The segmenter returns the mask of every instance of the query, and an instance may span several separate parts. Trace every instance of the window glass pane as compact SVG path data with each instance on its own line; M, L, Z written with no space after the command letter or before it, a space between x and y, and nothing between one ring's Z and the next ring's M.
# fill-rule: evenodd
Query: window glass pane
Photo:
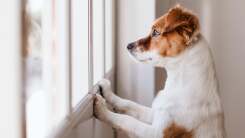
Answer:
M105 35L104 20L104 0L94 0L93 3L93 70L94 68L93 73L93 81L94 85L96 83L103 77L104 73L104 51Z
M57 7L58 5L55 0L27 0L25 7L25 38L24 58L25 60L25 80L26 102L26 113L27 135L28 138L40 138L47 137L51 130L55 128L60 122L60 121L64 119L67 114L66 103L66 95L67 91L62 85L65 83L61 81L66 79L65 75L61 75L66 73L65 55L65 45L58 45L58 37L57 32L61 33L57 29L57 25L60 25L57 20Z
M72 13L72 103L73 107L87 94L88 90L88 64L89 66L88 59L88 0L72 0L72 9L71 7Z
M43 59L41 38L42 40L42 18L43 0L34 1L36 0L27 0L25 7L25 27L26 25L25 31L26 35L24 51L25 65L25 76L26 106L26 117L27 133L27 137L30 138L35 137L40 138L45 136L46 132L47 108L46 109L47 97L45 91L44 93L42 77L43 73L42 67Z

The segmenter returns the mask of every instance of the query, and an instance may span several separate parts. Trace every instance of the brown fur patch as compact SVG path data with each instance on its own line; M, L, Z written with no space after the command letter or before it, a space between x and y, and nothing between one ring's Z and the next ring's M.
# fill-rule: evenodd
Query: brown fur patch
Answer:
M160 49L160 53L162 56L166 56L171 57L175 56L182 52L186 47L186 44L185 46L184 41L182 37L176 32L173 32L166 35L166 40L167 40L165 44L163 45L160 44L155 46L156 47L158 46ZM163 54L164 53L166 54Z
M163 130L165 131L163 131L164 137L162 138L193 138L193 134L192 131L187 131L187 129L183 127L176 125L178 124L172 123L170 126Z
M194 14L189 11L178 5L173 8L169 10L166 14L159 18L154 21L152 28L151 35L150 35L145 38L139 40L134 43L136 47L138 47L143 53L143 51L147 51L154 50L159 51L159 54L164 57L172 57L178 55L188 47L189 43L191 43L193 39L199 32L199 23L198 19ZM157 32L158 35L154 36L154 32Z
M173 8L169 10L166 14L159 18L155 21L152 28L154 29L154 28L158 30L162 33L167 33L173 31L177 31L177 32L185 37L186 41L190 40L197 32L199 32L200 27L198 19L196 15L184 8L179 5L178 5Z

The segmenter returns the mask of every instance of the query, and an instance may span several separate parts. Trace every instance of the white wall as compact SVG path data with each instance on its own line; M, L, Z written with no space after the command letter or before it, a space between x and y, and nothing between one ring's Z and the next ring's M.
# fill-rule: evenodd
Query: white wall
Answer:
M154 1L144 0L118 0L117 5L117 94L125 98L131 99L145 105L150 105L153 97L154 85L154 78L153 74L154 72L154 68L149 66L150 65L139 64L135 62L130 58L126 49L127 44L145 36L149 33L152 21L154 20Z
M226 125L228 136L228 138L245 138L245 123L244 119L245 115L245 99L245 62L245 27L244 29L245 21L245 0L221 0L223 1L209 3L212 4L212 13L213 13L210 31L210 42L213 47L214 54L216 66L220 84L220 89L222 98L224 105L225 111Z
M17 0L9 0L7 1L0 1L0 15L1 19L0 24L0 44L1 42L0 51L0 61L1 65L0 70L0 103L0 136L2 138L25 138L25 130L23 126L25 126L24 121L24 103L23 99L22 78L22 72L21 49L22 44L21 29L21 2Z
M139 64L135 63L129 56L126 50L127 44L140 38L144 36L149 32L151 24L154 19L154 0L118 0L117 3L117 45L117 84L116 93L120 96L124 98L130 99L144 105L150 106L153 98L154 88L154 68L147 65ZM120 134L119 138L124 138L126 137Z

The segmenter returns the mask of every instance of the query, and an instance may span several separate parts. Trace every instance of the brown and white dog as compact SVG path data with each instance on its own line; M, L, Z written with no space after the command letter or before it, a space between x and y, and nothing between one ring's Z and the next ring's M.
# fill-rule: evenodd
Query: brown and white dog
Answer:
M223 121L223 112L218 92L218 88L212 56L207 43L201 35L199 31L200 30L198 18L191 12L178 5L177 5L153 23L151 34L146 37L128 45L127 48L130 54L138 61L152 64L156 66L166 67L167 73L167 80L164 90L160 91L154 100L151 108L143 106L128 100L123 99L113 94L110 87L110 82L107 80L102 80L99 83L103 97L97 94L95 102L95 114L98 119L109 124L113 127L126 133L129 137L144 138L224 138L225 134ZM106 107L106 102L114 107L119 113L111 111Z

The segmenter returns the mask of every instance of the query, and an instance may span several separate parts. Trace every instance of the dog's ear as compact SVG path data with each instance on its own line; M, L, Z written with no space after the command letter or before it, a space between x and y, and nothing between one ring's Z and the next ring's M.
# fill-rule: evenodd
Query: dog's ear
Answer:
M199 21L196 15L180 6L181 5L176 5L174 8L170 9L166 16L165 20L164 31L165 32L169 32L175 30L185 38L186 42L186 44L190 43L193 38L199 33L200 28Z

